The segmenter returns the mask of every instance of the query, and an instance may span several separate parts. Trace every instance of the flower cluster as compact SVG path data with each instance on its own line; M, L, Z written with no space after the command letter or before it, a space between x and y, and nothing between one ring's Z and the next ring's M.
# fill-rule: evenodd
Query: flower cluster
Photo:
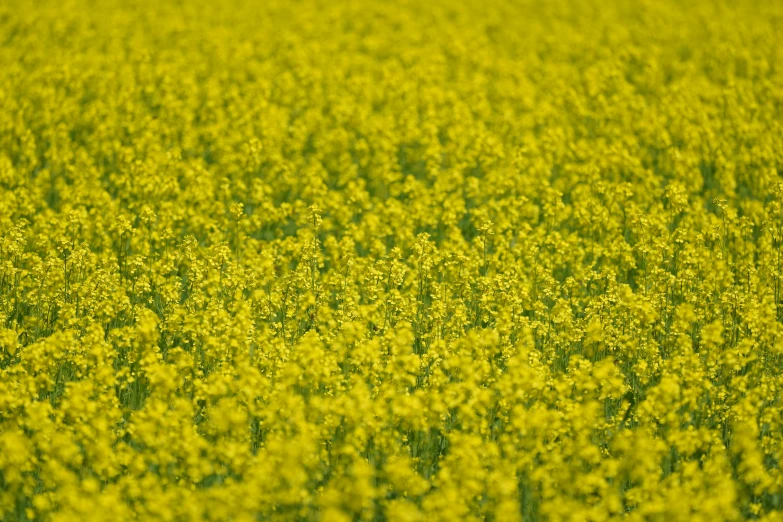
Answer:
M783 3L760 0L633 1L541 0L323 1L9 0L0 11L0 520L469 521L783 521L783 119Z

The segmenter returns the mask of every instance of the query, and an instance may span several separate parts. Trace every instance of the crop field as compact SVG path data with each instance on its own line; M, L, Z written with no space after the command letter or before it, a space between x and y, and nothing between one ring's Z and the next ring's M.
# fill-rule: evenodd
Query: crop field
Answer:
M768 0L247 0L2 0L0 4L0 522L36 521L571 522L706 522L752 520L783 522L783 46L783 2Z

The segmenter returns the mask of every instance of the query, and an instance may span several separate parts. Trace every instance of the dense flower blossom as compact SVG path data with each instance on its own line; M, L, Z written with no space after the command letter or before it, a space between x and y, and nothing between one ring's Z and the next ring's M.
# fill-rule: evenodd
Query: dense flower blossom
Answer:
M783 258L783 3L759 0L631 1L563 0L301 1L10 0L0 3L0 520L592 521L783 520Z

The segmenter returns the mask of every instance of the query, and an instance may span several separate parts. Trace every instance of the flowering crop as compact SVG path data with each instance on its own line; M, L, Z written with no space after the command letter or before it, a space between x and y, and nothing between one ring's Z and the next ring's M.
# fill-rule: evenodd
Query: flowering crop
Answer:
M237 1L110 0L8 1L0 3L0 520L557 521L783 521L783 60L783 3L760 0L621 0Z

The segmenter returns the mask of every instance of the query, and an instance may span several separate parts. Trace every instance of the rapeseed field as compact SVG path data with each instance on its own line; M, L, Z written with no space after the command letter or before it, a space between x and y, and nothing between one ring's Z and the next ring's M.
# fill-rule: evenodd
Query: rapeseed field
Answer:
M0 2L0 521L590 521L783 521L783 27L783 2L755 0L393 0L45 0Z

